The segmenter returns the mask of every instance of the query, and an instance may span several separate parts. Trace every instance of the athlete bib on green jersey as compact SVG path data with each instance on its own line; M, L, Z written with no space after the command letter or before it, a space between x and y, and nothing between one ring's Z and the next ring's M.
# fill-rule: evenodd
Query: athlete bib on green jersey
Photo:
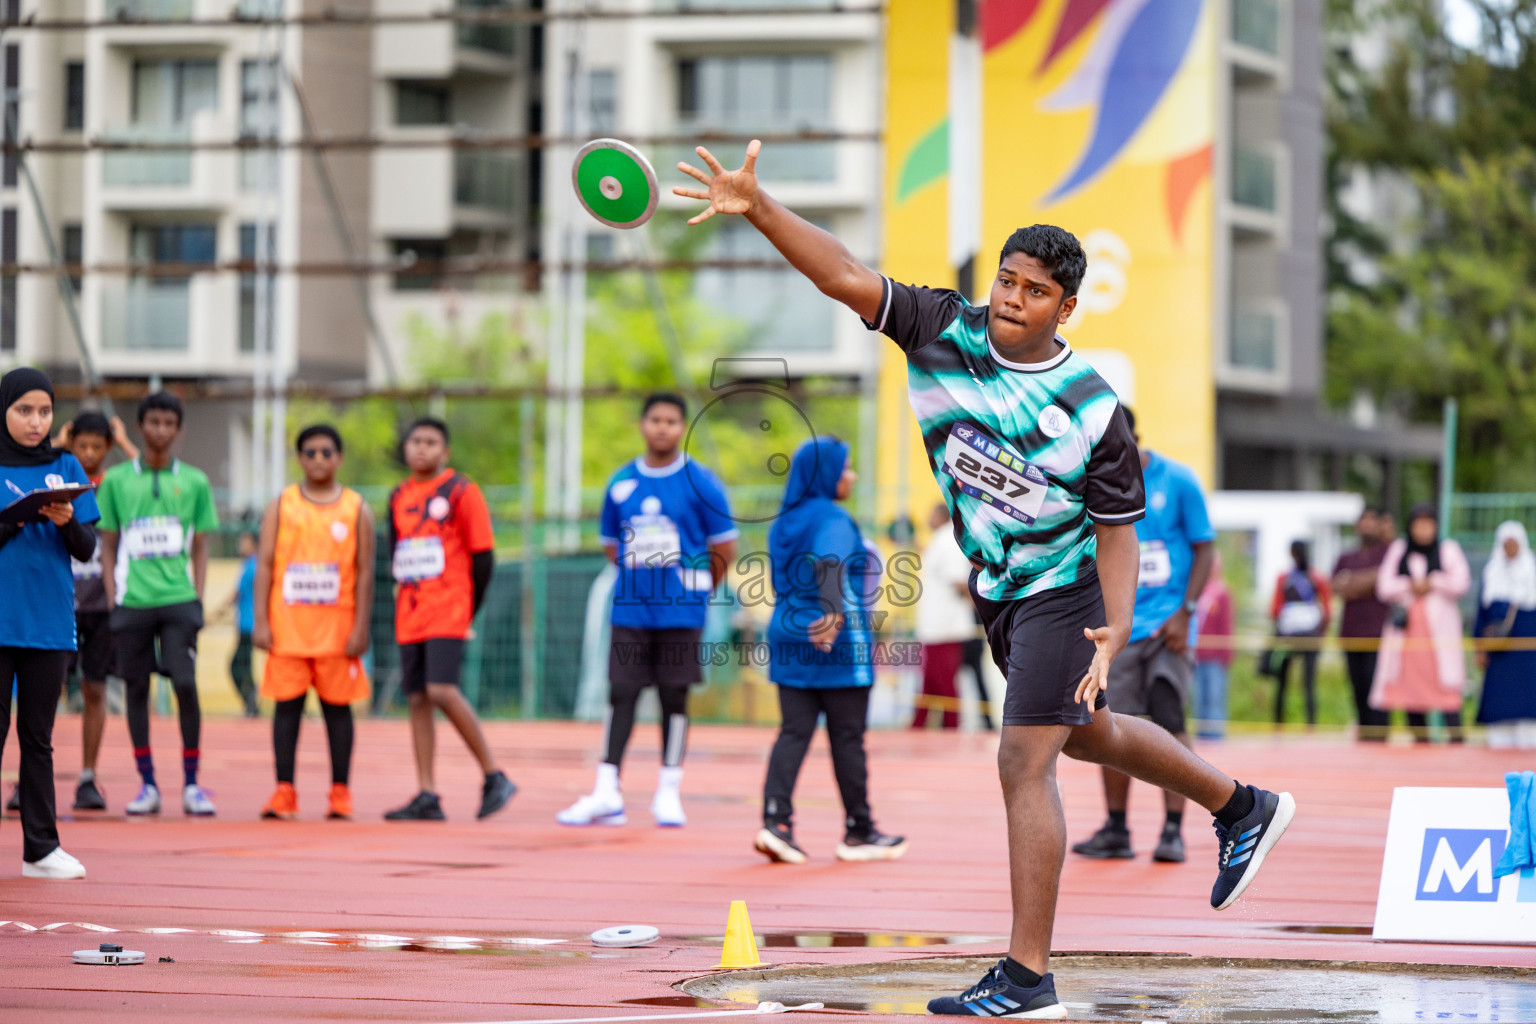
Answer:
M909 398L920 425L931 468L952 512L956 536L967 557L980 568L976 589L990 601L1014 600L1094 577L1096 546L1093 524L1131 524L1144 515L1144 492L1139 452L1113 389L1059 337L1054 357L1036 365L1006 361L991 346L987 332L988 308L972 306L956 292L901 285L887 279L878 319L865 325L888 335L906 352L909 368Z
M97 500L102 513L99 529L119 534L114 579L118 604L127 607L157 607L197 600L191 565L192 542L197 533L217 530L218 523L208 479L202 471L178 461L159 471L145 467L140 459L110 468L97 491Z

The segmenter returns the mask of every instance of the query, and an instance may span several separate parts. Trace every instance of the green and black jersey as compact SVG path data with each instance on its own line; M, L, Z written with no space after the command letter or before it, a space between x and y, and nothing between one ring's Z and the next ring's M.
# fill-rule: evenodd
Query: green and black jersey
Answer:
M1096 542L1092 524L1129 524L1144 515L1144 487L1138 449L1115 393L1103 379L1058 336L1059 351L1045 363L1021 364L1005 360L992 348L987 331L988 307L971 306L958 292L901 285L887 278L878 319L865 325L892 338L908 355L910 402L920 424L931 468L951 510L956 537L968 558L982 568L976 585L982 596L995 601L1014 600L1095 577Z

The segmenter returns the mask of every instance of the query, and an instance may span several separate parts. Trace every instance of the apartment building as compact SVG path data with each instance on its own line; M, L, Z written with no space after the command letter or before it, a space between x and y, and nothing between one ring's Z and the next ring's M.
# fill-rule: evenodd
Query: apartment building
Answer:
M1441 438L1436 430L1383 422L1372 409L1358 409L1344 418L1323 407L1324 249L1323 10L1321 0L1226 0L1215 173L1228 187L1217 209L1217 477L1225 489L1334 489L1364 485L1392 503L1400 489L1405 462L1438 463Z
M525 27L433 21L370 23L356 16L428 14L442 4L412 0L5 0L4 81L21 140L85 144L84 151L26 155L52 236L64 260L86 266L74 287L87 357L106 381L184 381L238 388L257 380L358 383L388 379L391 363L409 373L412 314L440 323L467 311L455 292L477 287L411 271L466 252L502 259L523 257L528 216L526 156L458 146L478 135L519 136L527 129ZM28 272L1 281L0 361L45 365L67 380L79 377L83 359L54 278ZM238 506L259 499L263 437L253 435L251 401L197 404L185 456L205 466ZM0 202L0 256L26 264L50 263L47 240L14 158L6 160ZM80 29L28 28L27 18L88 23ZM305 12L327 14L334 23L295 22ZM492 0L458 0L462 8L502 7ZM266 261L278 268L269 277L252 271ZM339 143L316 152L316 138Z
M697 162L690 145L652 142L728 132L741 140L711 144L725 163L740 163L746 139L758 135L821 131L851 138L768 143L757 172L776 197L845 240L858 257L877 264L880 208L881 18L876 12L837 10L825 0L773 3L774 14L753 14L763 0L674 0L660 5L667 16L552 21L544 35L544 119L549 133L579 139L608 136L637 141L655 167L663 185L659 217L697 212L697 204L671 196L671 187L685 180L674 168L679 158ZM695 296L735 325L744 353L786 357L791 377L816 374L859 375L872 367L868 336L854 318L840 313L797 274L768 269L704 269L696 274ZM546 149L543 179L543 251L547 256L581 251L601 258L643 256L639 240L590 220L571 196L570 172L575 146ZM717 217L703 259L776 260L772 247L749 225ZM576 7L561 0L546 5L554 12ZM638 12L639 3L605 5Z

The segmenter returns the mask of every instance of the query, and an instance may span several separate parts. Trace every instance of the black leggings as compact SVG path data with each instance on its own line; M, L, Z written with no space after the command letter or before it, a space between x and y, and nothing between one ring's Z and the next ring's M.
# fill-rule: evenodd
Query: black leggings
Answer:
M825 713L834 773L845 811L847 832L863 835L873 827L867 796L867 763L864 742L871 687L859 686L820 689L779 686L778 690L782 721L781 730L771 752L764 787L764 824L792 823L794 788L820 715Z
M0 753L9 734L13 677L16 685L17 737L20 745L19 792L24 861L35 862L47 856L60 846L57 828L51 739L57 704L73 652L17 647L0 647L0 678L6 682L0 688Z
M151 676L155 671L169 676L176 696L183 749L188 752L198 751L200 735L200 707L197 690L195 661L197 637L202 625L201 605L196 601L154 608L134 608L120 607L113 612L111 623L125 685L126 716L135 753L148 751L150 744L149 709Z
M1307 724L1316 725L1316 697L1315 686L1318 651L1303 651L1288 653L1281 662L1276 679L1277 687L1275 709L1275 724L1284 723L1285 693L1292 663L1297 660L1301 663Z
M290 784L294 783L297 746L307 694L296 698L274 703L273 734L277 781ZM348 785L354 737L354 721L350 704L331 704L321 700L320 705L324 718L329 742L333 784Z
M620 766L634 726L637 702L646 686L620 679L610 682L610 705L605 725L605 761L616 767ZM658 684L656 688L661 706L662 764L667 767L680 767L685 752L688 722L687 714L688 684Z

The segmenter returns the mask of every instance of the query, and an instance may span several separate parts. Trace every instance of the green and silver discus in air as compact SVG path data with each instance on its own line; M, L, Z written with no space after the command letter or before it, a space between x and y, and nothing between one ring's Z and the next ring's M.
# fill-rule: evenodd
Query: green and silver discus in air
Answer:
M651 164L637 149L625 142L610 138L600 138L587 143L576 154L572 171L573 184L580 202L595 219L611 227L627 229L641 226L652 216L659 202L659 185Z

